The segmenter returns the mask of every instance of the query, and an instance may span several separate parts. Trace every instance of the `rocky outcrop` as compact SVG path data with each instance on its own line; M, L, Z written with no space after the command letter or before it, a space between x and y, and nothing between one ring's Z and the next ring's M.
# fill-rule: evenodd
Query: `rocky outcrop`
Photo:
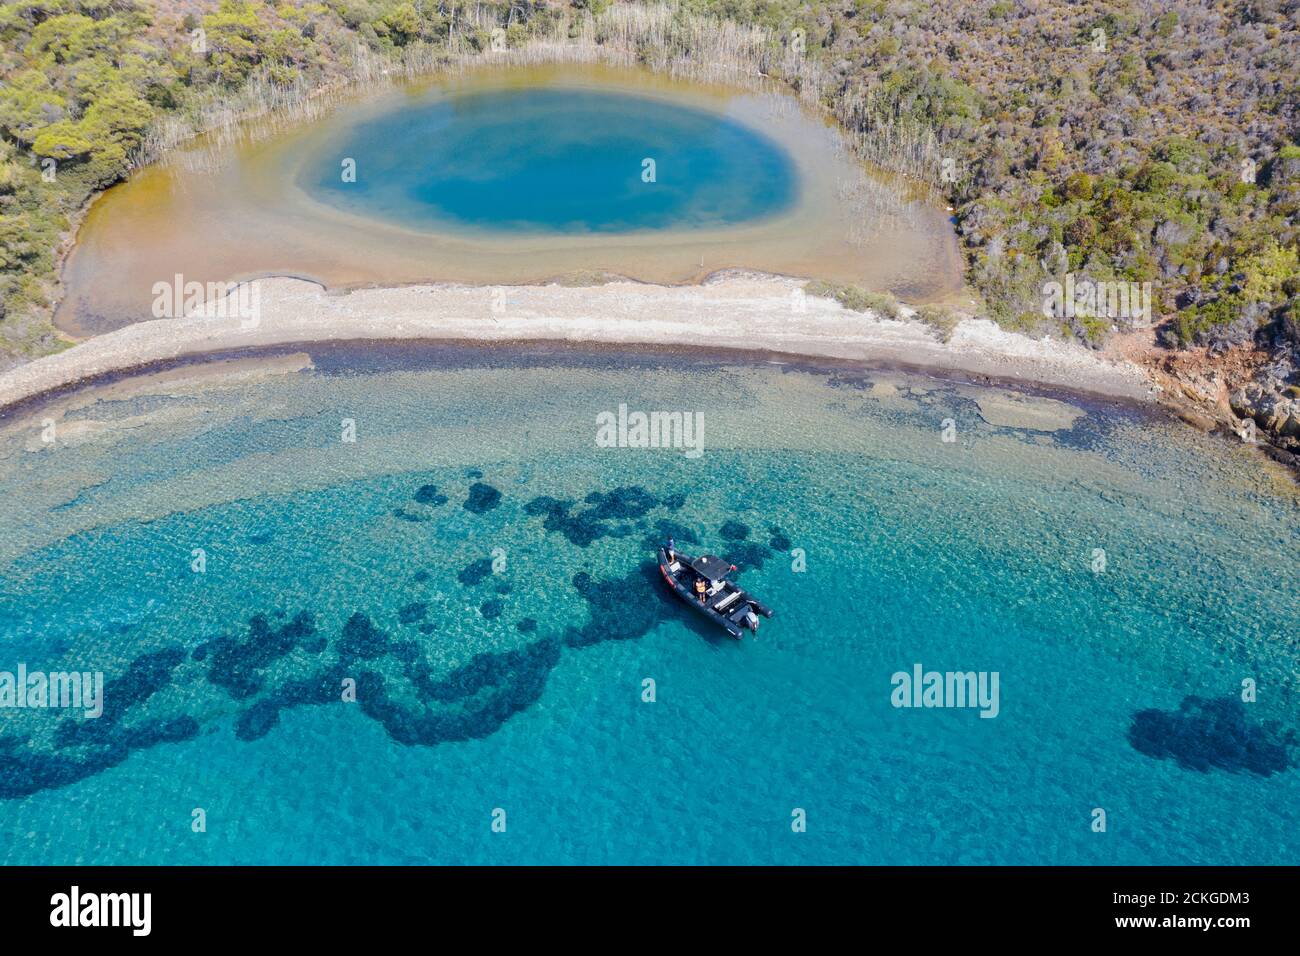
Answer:
M1295 349L1286 348L1282 340L1273 343L1276 350L1271 353L1267 362L1257 369L1249 380L1229 393L1228 403L1232 413L1249 433L1251 422L1255 432L1244 437L1260 440L1264 451L1275 459L1300 468L1300 356Z
M1230 395L1230 408L1239 418L1251 420L1266 437L1290 451L1300 451L1300 386L1288 385L1267 378L1250 382Z
M1194 427L1253 444L1265 456L1296 469L1300 480L1300 351L1281 341L1273 341L1270 349L1255 342L1215 350L1209 347L1168 350L1154 347L1146 351L1129 347L1129 356L1144 366L1161 403Z

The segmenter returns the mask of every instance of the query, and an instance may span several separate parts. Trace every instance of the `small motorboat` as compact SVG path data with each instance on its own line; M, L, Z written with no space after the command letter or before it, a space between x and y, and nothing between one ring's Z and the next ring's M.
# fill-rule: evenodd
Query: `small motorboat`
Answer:
M679 598L689 606L723 628L734 638L741 639L746 628L757 634L760 616L771 618L773 611L753 598L727 577L736 570L734 565L716 556L706 555L694 558L676 551L671 542L658 550L660 573Z

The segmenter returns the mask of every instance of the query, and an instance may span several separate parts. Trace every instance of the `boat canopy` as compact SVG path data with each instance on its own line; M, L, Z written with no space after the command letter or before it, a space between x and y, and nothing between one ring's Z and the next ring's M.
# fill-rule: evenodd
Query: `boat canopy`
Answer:
M694 571L711 581L722 581L730 571L732 566L729 562L713 555L706 555L695 558L689 565Z

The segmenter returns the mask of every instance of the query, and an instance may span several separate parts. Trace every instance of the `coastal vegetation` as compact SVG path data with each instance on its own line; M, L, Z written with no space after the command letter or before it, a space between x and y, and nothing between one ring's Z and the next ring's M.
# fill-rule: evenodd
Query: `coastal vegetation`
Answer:
M887 293L874 292L853 284L834 283L815 279L804 286L805 294L836 300L843 308L857 312L872 313L881 318L896 320L904 318L902 307L895 297ZM909 317L929 326L941 341L948 342L961 317L950 310L936 306L924 305L914 310Z
M576 1L286 0L10 0L0 9L0 363L60 347L48 317L59 294L57 263L88 200L141 164L200 132L245 136L241 120L271 114L308 115L345 87L462 66L487 55L503 63L566 59L636 63L684 76L759 85L774 79L839 118L864 159L927 184L951 205L972 281L987 315L1009 328L1065 335L1098 346L1125 321L1108 315L1044 316L1043 284L1070 272L1082 279L1152 283L1160 341L1169 348L1247 344L1287 351L1300 342L1300 170L1297 6L1287 0L1174 0L1155 11L1125 0L1088 0L1068 5L1040 0L966 0L956 5L856 0L680 0L672 5Z
M861 312L873 312L885 319L898 319L901 313L898 302L887 293L875 293L855 285L834 283L818 280L807 283L804 289L807 294L836 300L840 305L849 310Z

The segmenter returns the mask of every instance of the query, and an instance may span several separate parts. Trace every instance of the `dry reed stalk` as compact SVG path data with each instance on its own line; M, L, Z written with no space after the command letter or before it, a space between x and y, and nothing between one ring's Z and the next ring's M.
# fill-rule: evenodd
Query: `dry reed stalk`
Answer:
M324 86L313 87L302 81L282 87L256 75L234 95L208 94L179 113L165 115L149 130L132 166L148 163L202 134L205 148L181 160L190 169L213 169L234 144L259 138L325 114L347 96L414 78L442 74L457 75L480 66L528 66L563 63L641 66L681 79L738 86L767 94L783 91L808 107L831 113L840 124L845 142L856 156L879 167L934 185L937 180L939 143L932 130L909 117L900 117L870 92L843 88L826 68L764 28L689 14L672 3L649 5L615 4L596 17L584 13L574 21L559 20L521 46L481 53L479 48L500 23L496 10L479 5L457 14L445 44L414 43L393 56L380 56L358 42L346 75Z

